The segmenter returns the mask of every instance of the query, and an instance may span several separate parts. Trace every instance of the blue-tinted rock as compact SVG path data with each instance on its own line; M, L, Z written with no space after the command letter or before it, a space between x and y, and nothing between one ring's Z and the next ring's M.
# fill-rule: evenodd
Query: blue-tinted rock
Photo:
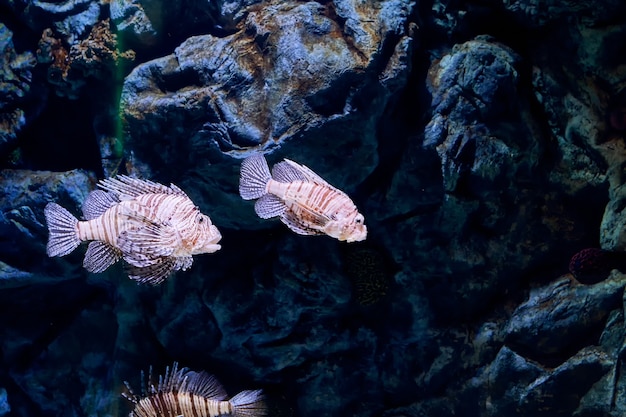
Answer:
M481 307L501 297L506 287L517 285L522 270L547 256L552 247L548 242L559 242L575 240L586 231L584 223L575 223L575 216L564 202L565 193L549 187L541 178L543 174L535 165L542 152L534 138L535 126L525 121L532 119L528 97L520 88L520 57L511 49L487 37L480 37L454 47L433 61L428 73L432 112L421 136L412 137L398 157L399 164L388 187L384 188L381 199L369 204L371 231L378 234L407 278L401 284L429 299L439 318L454 320L480 313ZM595 213L599 218L602 205L598 203ZM515 247L516 251L502 251L501 247Z
M589 286L580 285L567 278L563 278L543 287L531 291L529 299L515 310L506 327L506 342L511 348L536 360L549 360L556 355L567 355L567 351L575 351L590 343L595 343L594 335L599 332L610 312L620 306L626 280L622 274L615 274L608 280Z
M111 30L109 18L95 23L83 38L76 40L68 47L67 42L60 38L58 33L48 29L44 30L39 42L38 61L43 64L49 64L47 71L47 81L55 87L55 93L59 96L77 99L89 82L107 80L115 76L116 69L121 63L134 59L134 51L119 51L117 37Z
M174 40L184 39L192 35L201 33L228 32L234 31L237 24L245 17L248 7L260 2L260 0L219 0L210 2L195 0L182 3L164 0L113 0L110 4L110 13L120 35L125 42L145 48L158 48L162 43Z
M603 375L609 371L612 361L610 357L600 350L594 347L589 347L582 350L573 356L567 361L546 375L539 377L525 388L519 399L519 415L548 416L570 416L578 407L582 397Z
M40 33L47 28L52 28L70 44L85 37L91 29L100 19L103 7L109 0L79 0L45 1L38 0L30 1L9 1L4 2L20 21L36 33Z
M26 112L23 107L25 100L31 88L32 72L35 62L33 54L29 52L17 53L13 43L13 34L4 24L0 23L0 150L0 157L4 158L15 145L19 131L26 125Z
M619 0L610 0L604 3L602 7L598 7L592 2L581 2L574 0L568 0L528 1L524 2L507 0L502 0L502 4L506 10L511 12L520 23L524 25L541 27L555 22L570 22L574 15L583 17L580 19L585 23L591 26L601 24L613 21L614 16L626 13L626 6Z
M9 414L11 410L10 404L8 398L6 390L4 388L0 388L0 416L5 416Z
M87 275L81 270L82 254L76 253L67 258L48 258L45 249L48 234L43 213L45 205L51 201L58 202L77 216L81 213L80 208L88 193L93 187L95 180L93 176L82 171L74 171L59 173L40 171L10 170L1 170L0 175L0 183L3 193L0 197L0 260L3 266L0 270L0 287L5 288L26 286L36 283L51 283L61 280L73 279Z
M74 313L68 323L54 323L62 329L53 329L58 332L45 348L38 350L40 342L36 340L28 345L22 347L16 358L10 342L29 342L12 337L3 343L3 349L7 349L14 361L8 372L21 389L38 408L42 415L49 413L73 416L81 415L83 410L89 410L89 414L95 416L110 416L116 414L120 388L119 381L113 380L110 358L113 354L117 328L115 316L107 305L94 308L86 307L82 310L78 304L65 307ZM49 337L44 331L39 337ZM56 367L55 364L63 363L64 367ZM58 320L54 313L47 313ZM82 300L67 298L75 302Z

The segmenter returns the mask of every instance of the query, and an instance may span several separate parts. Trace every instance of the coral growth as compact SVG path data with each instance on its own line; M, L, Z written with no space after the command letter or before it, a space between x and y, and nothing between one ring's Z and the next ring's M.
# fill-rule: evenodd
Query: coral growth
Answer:
M92 29L87 38L69 46L51 29L45 29L39 42L39 47L37 54L39 63L49 63L48 72L48 81L57 87L56 91L58 95L76 98L80 93L81 88L87 83L90 78L101 80L109 79L116 68L121 62L134 59L134 52L130 50L123 52L118 52L116 35L111 30L109 18L99 22Z

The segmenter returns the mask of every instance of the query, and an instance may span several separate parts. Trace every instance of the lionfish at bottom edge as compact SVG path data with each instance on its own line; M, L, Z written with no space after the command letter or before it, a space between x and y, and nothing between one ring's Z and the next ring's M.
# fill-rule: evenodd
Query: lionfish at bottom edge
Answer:
M226 416L241 417L264 417L267 413L267 408L261 390L249 390L243 391L229 399L224 389L215 377L203 371L197 372L184 368L178 369L178 365L175 361L172 368L168 367L164 376L159 378L157 387L151 382L152 376L150 371L149 380L146 385L142 387L142 396L136 395L126 380L124 383L128 392L121 395L134 404L134 408L128 417L177 417L181 416L212 417Z

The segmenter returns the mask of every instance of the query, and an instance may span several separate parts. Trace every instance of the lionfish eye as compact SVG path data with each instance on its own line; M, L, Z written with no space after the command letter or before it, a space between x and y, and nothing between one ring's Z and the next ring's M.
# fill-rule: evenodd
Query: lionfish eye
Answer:
M202 223L204 220L203 216L202 218L201 216L198 221L200 223Z

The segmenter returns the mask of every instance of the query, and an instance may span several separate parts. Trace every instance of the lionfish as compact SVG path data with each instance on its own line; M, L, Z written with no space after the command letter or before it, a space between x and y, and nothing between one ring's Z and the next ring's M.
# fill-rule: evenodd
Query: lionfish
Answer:
M68 255L84 241L89 241L83 264L88 271L96 273L102 272L121 258L128 263L127 271L130 278L139 282L155 285L161 283L175 270L187 270L193 263L192 255L215 252L220 249L221 233L181 189L173 184L168 187L148 180L142 180L122 175L102 180L97 185L103 189L91 191L81 208L86 221L80 221L57 203L48 203L44 210L49 232L47 253L50 257Z
M178 417L182 416L211 417L225 416L242 417L258 417L265 416L267 411L261 390L249 390L243 391L228 400L226 392L215 377L203 371L199 372L192 371L187 368L178 369L178 365L175 361L172 368L167 368L164 376L159 376L158 386L153 385L151 369L146 386L142 386L142 396L135 395L128 382L123 381L128 392L121 395L134 404L134 408L128 417Z
M243 161L241 167L239 191L242 198L246 200L258 199L255 204L255 211L259 217L265 219L277 217L295 233L303 235L318 235L325 234L341 241L352 242L366 240L367 229L364 223L364 217L346 194L331 185L307 167L287 159L274 165L271 172L264 157L260 154L254 154Z

